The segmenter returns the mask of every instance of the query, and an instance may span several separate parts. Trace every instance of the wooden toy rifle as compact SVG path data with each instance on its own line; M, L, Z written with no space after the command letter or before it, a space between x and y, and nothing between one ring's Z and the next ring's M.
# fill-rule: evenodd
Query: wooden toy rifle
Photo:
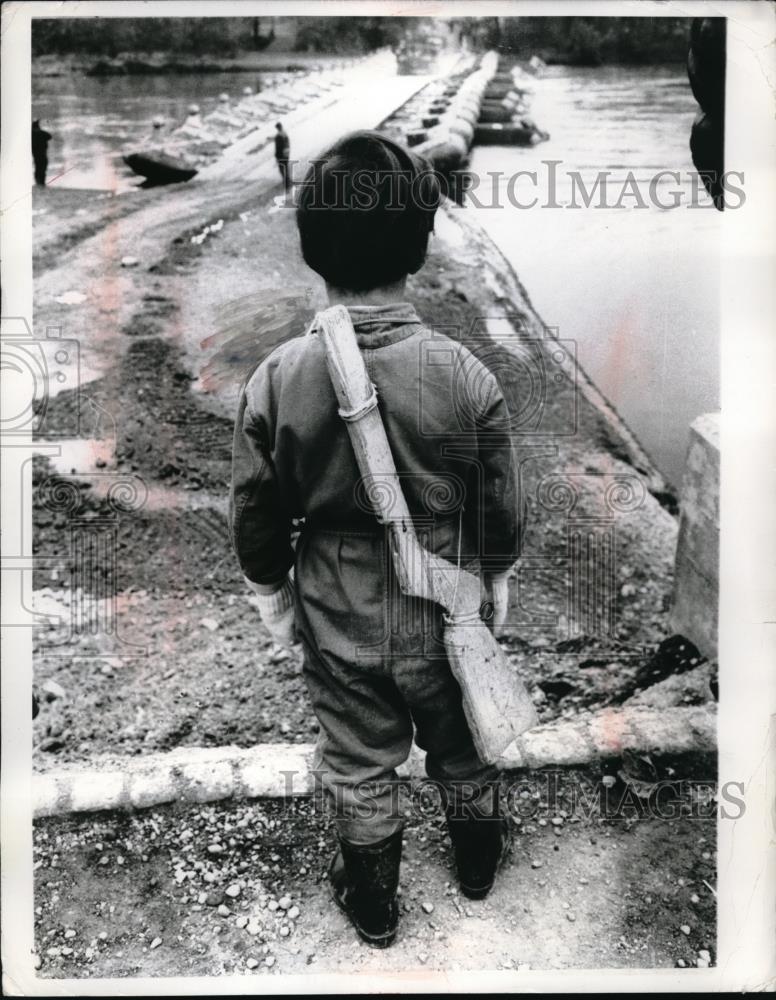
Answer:
M369 484L368 495L378 520L389 527L394 568L404 594L436 602L444 609L444 642L452 671L462 691L464 709L479 757L487 763L494 763L515 738L538 722L534 706L524 684L510 668L501 647L480 615L481 597L480 581L475 575L428 551L419 542L401 486L377 403L376 389L370 380L347 309L338 305L318 313L312 329L322 337L332 383L353 445L360 473Z

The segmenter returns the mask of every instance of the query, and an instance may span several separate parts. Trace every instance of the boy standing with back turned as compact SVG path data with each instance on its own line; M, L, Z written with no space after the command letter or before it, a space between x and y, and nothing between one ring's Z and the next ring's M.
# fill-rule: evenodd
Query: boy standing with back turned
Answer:
M413 738L426 752L426 771L441 789L462 892L477 900L488 894L508 844L508 827L499 807L496 769L478 758L442 642L442 611L436 604L403 595L396 584L384 527L372 512L327 369L324 347L314 330L279 347L252 373L241 395L234 440L230 527L240 566L257 597L262 619L275 641L288 646L297 635L304 647L304 676L321 732L315 763L333 811L339 846L329 870L334 896L364 941L383 948L395 939L403 822L397 806L397 767L407 759ZM462 566L480 560L499 625L506 616L506 574L518 555L521 532L506 405L495 378L461 344L427 329L405 296L405 280L423 265L441 193L429 163L376 132L357 132L342 139L312 166L300 190L296 215L304 260L326 281L329 303L346 305L370 376L377 389L380 412L413 521L426 548ZM295 550L291 542L292 518L305 521ZM431 365L430 339L448 362ZM460 407L462 371L466 377L466 405Z

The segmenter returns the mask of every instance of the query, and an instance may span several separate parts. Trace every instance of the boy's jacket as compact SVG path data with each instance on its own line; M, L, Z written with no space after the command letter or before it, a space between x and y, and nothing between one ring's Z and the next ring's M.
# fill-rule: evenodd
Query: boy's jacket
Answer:
M349 311L370 377L377 388L380 411L407 502L428 548L455 561L461 524L462 565L478 557L484 569L499 573L511 565L519 553L522 523L509 430L509 413L495 378L463 345L424 326L411 304L353 307ZM245 576L256 583L269 584L282 580L295 561L291 541L292 519L305 519L304 532L373 533L382 530L369 505L369 483L361 480L345 423L340 416L321 341L314 333L288 341L272 353L251 375L241 394L235 430L229 518L232 541Z

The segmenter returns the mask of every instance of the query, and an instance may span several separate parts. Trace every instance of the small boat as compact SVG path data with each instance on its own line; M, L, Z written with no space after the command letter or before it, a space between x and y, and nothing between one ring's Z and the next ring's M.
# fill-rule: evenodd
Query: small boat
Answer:
M169 154L159 151L150 151L146 153L132 153L123 156L124 163L135 173L146 178L149 183L159 185L187 181L197 174L197 169Z
M474 138L475 145L504 145L527 146L549 139L549 134L538 129L534 126L528 126L519 121L511 123L478 123L475 129Z
M483 102L479 114L479 123L508 123L512 121L516 111L525 110L525 108L520 109L505 102Z
M444 177L456 170L462 169L466 162L468 150L465 142L459 135L451 134L437 142L429 140L428 145L424 147L422 151L425 158L429 161L436 172Z
M502 100L515 91L514 83L489 83L485 89L484 95L484 99L497 101Z

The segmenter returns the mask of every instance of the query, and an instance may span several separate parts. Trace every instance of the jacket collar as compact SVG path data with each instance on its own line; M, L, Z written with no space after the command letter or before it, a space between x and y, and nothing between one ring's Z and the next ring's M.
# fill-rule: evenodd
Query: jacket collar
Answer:
M417 332L417 328L423 325L413 305L405 302L376 306L358 306L348 307L348 312L353 323L357 338L360 347L370 349L386 346L403 340Z

